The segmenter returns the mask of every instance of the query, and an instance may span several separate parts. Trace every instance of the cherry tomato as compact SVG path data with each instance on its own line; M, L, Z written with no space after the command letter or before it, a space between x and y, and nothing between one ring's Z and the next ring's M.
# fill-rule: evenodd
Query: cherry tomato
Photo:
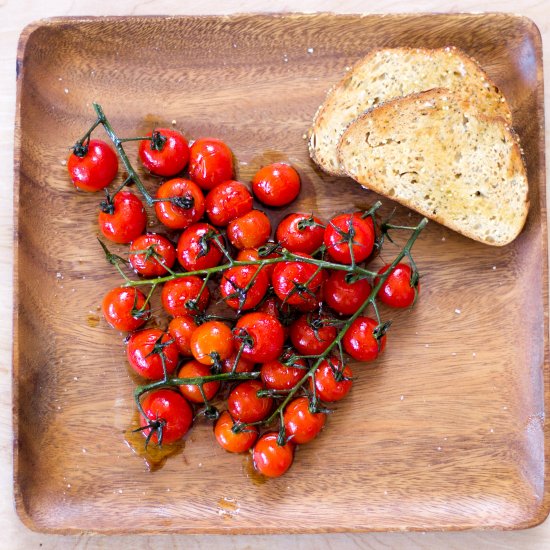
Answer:
M190 406L183 396L178 392L168 389L160 389L147 394L141 404L147 418L140 417L140 423L142 427L150 425L152 427L142 430L143 435L150 438L153 443L159 444L163 443L167 444L172 443L183 437L191 427L193 419L193 412ZM153 433L150 437L151 430Z
M218 185L207 194L205 201L206 212L211 223L217 226L225 227L233 220L242 216L252 210L253 204L253 200L252 196L248 190L242 183L233 180L229 180Z
M199 362L206 365L213 365L217 361L221 361L231 356L233 349L233 342L231 329L225 324L219 321L208 321L197 328L193 333L191 337L191 351L195 359Z
M235 372L239 373L242 372L252 372L254 368L254 363L240 356L236 367ZM232 353L231 356L222 361L222 372L227 373L231 372L235 364L237 357L238 350Z
M300 252L308 254L312 254L323 244L325 228L320 219L311 214L305 214L293 213L284 218L279 224L276 231L276 239L283 247L292 252L296 253Z
M136 239L145 229L147 221L146 212L140 199L132 193L128 191L118 191L112 200L102 204L102 209L98 216L99 227L102 234L108 239L114 242L122 244L128 243Z
M274 163L261 168L255 175L252 182L253 192L258 200L267 205L277 207L286 205L292 202L298 195L300 191L300 177L293 167L284 163Z
M231 221L227 228L227 235L231 243L238 249L256 248L266 243L271 235L271 225L267 216L262 212L258 210L252 210L244 215Z
M150 315L150 305L148 304L144 307L146 300L145 295L140 291L134 288L117 287L109 291L105 296L102 302L102 311L106 321L112 327L121 331L131 332L142 326L148 319Z
M411 286L412 271L409 265L402 263L398 263L382 285L377 295L380 300L387 305L398 308L405 308L413 305L419 292L419 286L418 282L413 286ZM390 263L381 268L378 273L382 276L390 267ZM374 283L377 284L379 279L377 278Z
M314 316L310 315L303 315L290 326L290 337L293 345L298 352L303 355L321 355L335 339L338 333L337 328L333 325L329 324L329 320L325 317Z
M258 305L266 293L269 285L268 273L253 264L248 266L237 266L230 268L225 271L220 284L220 290L222 297L227 305L233 309L238 310L246 310L251 309Z
M277 390L285 390L292 389L305 375L308 370L304 359L298 359L292 366L288 366L282 362L278 360L269 361L263 364L260 371L262 380L266 388Z
M315 392L319 399L326 402L334 402L343 399L350 391L352 384L352 372L349 366L343 367L341 362L333 357L327 360L323 360L317 369L314 375ZM313 390L313 383L310 384Z
M328 306L338 313L344 315L350 315L354 314L370 295L371 287L368 281L363 279L350 283L346 280L347 273L343 271L335 271L330 274L323 287L323 296L324 300Z
M161 235L149 233L140 236L132 242L130 248L129 261L136 272L146 277L158 277L167 273L174 265L176 258L176 251L174 245L166 238Z
M189 361L181 367L178 373L178 378L193 378L209 376L212 374L208 366L197 361ZM190 384L186 384L178 386L185 398L194 403L204 403L204 399L201 393L198 385ZM210 401L216 394L220 386L220 381L212 381L204 383L202 389L207 400Z
M386 343L386 337L384 334L378 341L374 335L374 331L378 324L376 320L364 316L356 318L347 331L342 340L344 350L353 358L360 361L371 361L377 358L379 354L384 350Z
M239 349L242 340L245 344L242 353L243 358L256 363L261 363L276 359L281 355L285 338L283 328L279 320L271 315L258 312L244 314L237 322L234 330L235 348Z
M280 256L277 252L273 252L264 256L259 255L258 249L254 248L247 248L239 251L236 258L237 261L257 261L266 259L275 258ZM273 271L276 264L267 264L260 268L268 275L268 281L271 281Z
M248 426L242 431L235 433L232 429L235 423L228 411L223 411L217 421L214 428L214 432L216 439L222 448L229 452L240 453L247 451L253 446L258 436L258 429L254 426Z
M67 167L74 186L84 191L93 192L103 189L111 183L117 174L118 168L118 162L117 155L109 145L103 141L94 139L87 144L81 147L76 147L75 152L71 153L67 163ZM84 156L79 156L81 151Z
M166 177L174 176L184 169L189 159L189 148L188 143L184 136L177 130L166 128L158 128L147 134L151 139L141 141L139 148L139 157L143 165L150 173L161 176Z
M209 190L224 182L232 179L234 174L233 161L233 156L231 151L227 145L221 140L213 138L202 138L197 140L191 145L190 152L190 157L188 170L190 179L197 183L202 189Z
M272 282L275 293L283 302L292 305L302 305L309 302L313 298L312 294L319 290L324 279L324 274L323 270L318 271L317 266L313 264L299 261L290 261L276 264L272 278ZM300 254L300 256L311 258L305 254Z
M234 419L244 423L251 423L260 421L266 418L269 414L271 410L273 401L272 397L258 397L257 392L264 389L263 384L257 380L249 380L239 384L233 388L228 397L227 403L229 412Z
M180 352L184 356L191 356L191 336L198 326L193 316L189 315L181 315L183 316L174 317L169 324L168 331L174 340Z
M162 306L167 313L175 317L197 313L205 310L210 300L210 293L205 285L203 289L203 280L196 276L188 276L171 280L165 283L162 289L161 296Z
M352 254L356 263L363 261L370 255L374 247L375 237L374 226L371 218L363 219L360 212L350 214L342 214L335 217L330 221L325 230L324 239L324 243L327 247L327 251L333 260L346 264L352 264ZM349 239L352 234L351 247Z
M181 178L174 178L163 183L157 190L157 199L165 199L155 203L155 209L156 215L159 221L166 226L172 229L185 229L202 218L205 209L204 198L202 191L195 183L189 180Z
M324 413L319 413L311 412L309 399L306 397L299 397L291 402L286 408L284 412L283 420L285 427L286 437L291 439L294 444L303 444L307 443L316 437L325 425L327 415Z
M221 238L218 231L212 226L206 223L197 223L187 228L180 236L177 247L178 261L187 271L192 271L210 268L218 265L223 256L222 252L216 241L216 237Z
M176 368L179 356L179 352L177 346L168 334L159 329L145 329L132 334L127 343L127 357L131 367L139 375L149 380L159 380L164 377L163 358L164 356L164 365L168 374L172 374Z
M255 469L264 476L273 478L282 476L291 466L294 458L294 444L290 441L283 445L279 445L277 441L278 437L278 432L266 432L256 443L253 450L253 461Z

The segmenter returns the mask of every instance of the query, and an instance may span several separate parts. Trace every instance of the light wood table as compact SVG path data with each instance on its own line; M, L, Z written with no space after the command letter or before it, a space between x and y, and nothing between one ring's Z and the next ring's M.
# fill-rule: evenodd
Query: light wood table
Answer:
M187 3L176 0L96 0L92 2L80 0L0 0L0 203L3 207L0 211L0 253L4 266L0 271L0 396L0 458L3 466L0 470L0 547L8 549L53 548L175 548L221 548L228 549L261 548L327 549L346 548L473 548L478 549L501 548L550 549L550 520L531 530L512 532L410 533L255 536L165 536L151 537L129 536L121 537L55 536L33 533L24 527L15 513L13 503L12 471L11 389L12 231L13 223L12 204L13 124L15 104L15 59L18 36L25 25L34 20L50 16L207 14L278 11L360 13L369 8L379 13L449 11L458 12L499 11L519 13L534 20L542 34L545 60L550 59L550 2L546 0L485 0L464 0L443 2L434 0L411 1L401 0L374 3L348 0L297 0L293 2L260 0L252 1L236 0L191 2ZM545 94L547 109L550 104L550 70L547 62L545 66ZM546 157L550 159L550 141L547 137Z

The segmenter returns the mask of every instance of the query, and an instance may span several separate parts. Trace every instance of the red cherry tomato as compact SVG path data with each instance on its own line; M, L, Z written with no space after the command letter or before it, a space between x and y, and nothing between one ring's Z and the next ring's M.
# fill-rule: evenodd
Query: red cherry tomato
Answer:
M178 378L193 378L210 376L212 374L209 367L196 361L190 361L183 365L177 374ZM185 398L194 403L204 403L204 399L198 385L194 384L187 384L178 386ZM216 394L220 386L220 382L218 381L205 382L202 387L204 395L209 402Z
M296 444L303 444L307 443L316 437L325 425L327 415L324 413L319 413L311 412L309 399L306 397L299 397L291 402L285 409L283 419L287 439L292 437L291 441Z
M350 391L352 384L352 371L347 365L343 368L342 364L338 359L330 358L327 360L323 360L317 369L314 375L315 392L319 399L326 402L335 402L344 398ZM310 384L313 390L313 383Z
M258 429L254 426L248 426L242 431L235 433L232 429L235 423L228 411L223 411L215 425L214 432L216 439L222 448L229 452L236 453L241 453L250 449L254 444L258 436Z
M141 235L145 229L147 221L146 212L140 199L132 193L128 191L118 191L112 200L102 204L102 209L98 216L99 227L101 232L105 237L113 242L123 244L131 242Z
M160 389L147 394L141 404L147 418L140 417L140 423L142 427L151 426L151 427L141 431L145 437L149 437L152 442L160 445L161 443L168 444L172 443L183 437L189 430L192 424L193 418L193 412L190 406L183 396L178 392L168 389Z
M244 342L242 357L250 361L261 363L273 360L277 358L281 355L285 338L283 328L279 320L271 315L258 312L252 312L244 315L238 320L234 329L235 347L237 350L241 346L241 342Z
M378 341L374 335L374 330L379 325L377 321L368 317L358 317L351 325L342 339L344 349L350 356L359 361L371 361L377 358L379 354L384 350L386 343L386 337L384 334Z
M251 265L249 266L237 266L230 268L225 271L220 284L220 290L222 297L227 305L233 309L238 310L246 310L251 309L258 305L266 293L269 285L269 280L265 271L257 266Z
M208 321L197 328L193 333L191 337L191 351L195 359L199 362L206 365L212 365L218 361L221 361L231 356L233 349L233 342L231 329L226 325L219 321Z
M282 476L291 466L294 458L294 444L290 441L283 445L279 445L277 441L278 437L278 432L267 432L256 443L253 450L253 461L255 469L264 476L273 478Z
M335 217L330 221L326 228L324 236L324 243L331 258L337 262L348 264L352 264L352 255L356 263L361 262L370 256L374 247L375 237L374 226L371 218L362 219L360 211L352 214L342 214ZM351 247L349 239L351 234L352 236Z
M150 315L150 305L148 304L144 307L146 300L145 295L140 291L134 288L129 288L119 287L111 290L105 295L102 304L102 311L106 321L112 327L121 331L131 332L142 326L148 319Z
M189 276L171 280L164 284L161 295L162 306L167 313L175 317L197 313L205 310L210 300L210 294L206 285L203 289L203 280L196 276Z
M202 138L197 140L191 145L190 152L190 157L188 170L190 179L197 183L202 189L209 190L224 182L232 179L234 174L233 161L233 156L231 151L227 145L221 140L213 138Z
M290 337L293 345L298 352L303 355L321 355L335 339L338 332L336 327L330 324L327 318L320 318L319 316L303 315L290 326Z
M272 397L258 397L257 392L264 389L263 384L257 380L251 380L241 383L234 387L230 393L227 402L229 412L234 419L244 423L251 423L260 421L267 418L271 410L273 401Z
M266 259L275 258L281 256L275 252L260 257L258 249L254 248L247 248L239 251L236 258L237 261L257 261ZM266 273L268 277L268 281L271 281L272 274L275 266L275 264L267 264L260 268Z
M413 305L419 292L419 286L418 282L413 286L411 286L412 270L408 264L398 263L382 285L377 295L380 300L387 305L398 308L405 308ZM381 268L378 273L382 276L390 267L390 263ZM380 280L377 278L375 284Z
M172 374L176 368L179 356L178 348L169 335L158 329L146 329L133 333L130 337L127 344L127 357L131 367L139 375L149 380L161 380L164 376L163 361L167 374Z
M347 273L343 271L333 271L324 284L323 289L323 296L324 300L328 306L338 313L344 315L350 315L354 314L370 295L371 287L367 280L362 279L352 283L348 283L346 279Z
M262 380L266 388L277 390L288 390L293 388L305 375L307 371L306 362L302 359L298 359L292 366L288 366L282 362L278 360L269 361L263 364L260 371Z
M284 163L274 163L260 169L253 178L252 185L253 191L257 199L268 206L273 206L277 207L286 205L295 200L300 191L300 177L293 167Z
M297 306L306 304L311 301L316 291L320 289L324 279L324 274L323 269L317 272L318 268L314 264L298 261L290 261L276 264L272 278L272 282L275 293L284 303ZM300 254L301 256L309 258L307 254Z
M169 324L168 331L174 340L180 352L184 356L191 356L191 339L192 333L196 330L198 326L194 318L190 315L181 315L183 316L174 317Z
M276 234L276 239L283 247L292 252L296 253L300 252L308 254L312 254L323 244L325 228L320 219L310 214L305 214L293 213L284 218L277 227Z
M159 221L166 226L172 229L185 229L202 218L205 209L204 198L202 191L195 183L189 180L181 178L174 178L163 183L157 190L157 199L164 199L155 203L155 209L156 215Z
M254 368L254 363L244 358L240 357L237 363L236 367L235 372L239 373L244 372L252 372ZM237 357L238 350L232 353L231 356L222 361L222 372L227 373L232 371L236 361Z
M205 201L206 212L211 223L217 226L225 227L233 220L242 216L252 210L253 204L253 200L252 196L248 190L242 183L233 180L229 180L218 185L207 194Z
M187 228L180 236L177 247L178 261L187 271L192 271L210 268L218 265L223 256L222 252L215 238L222 239L218 231L212 226L206 223L197 223Z
M158 277L167 273L174 265L176 258L176 251L174 245L166 238L161 235L149 233L140 236L132 242L130 248L129 261L136 272L146 277Z
M166 177L174 176L184 169L189 159L189 148L188 143L184 136L176 130L167 128L158 128L148 134L152 139L140 141L139 156L143 165L150 173L161 176Z
M227 235L231 243L238 249L256 248L266 243L271 235L271 225L267 216L262 212L258 210L252 210L244 215L231 221L228 226L227 231Z
M75 152L71 153L67 163L67 167L74 186L84 191L93 192L103 189L111 183L116 176L118 169L118 160L116 154L108 144L100 140L93 139L86 145L81 148L77 147ZM83 156L76 155L82 151Z

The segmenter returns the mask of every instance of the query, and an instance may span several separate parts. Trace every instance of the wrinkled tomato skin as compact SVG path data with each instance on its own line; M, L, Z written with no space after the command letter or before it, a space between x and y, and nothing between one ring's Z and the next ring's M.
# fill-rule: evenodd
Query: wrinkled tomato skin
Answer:
M108 239L113 242L121 244L126 244L131 242L141 235L145 229L147 221L146 212L140 199L132 193L128 191L119 191L114 197L112 203L113 213L100 211L98 217L99 228L102 234Z
M255 469L264 476L271 478L281 477L289 468L292 464L294 456L294 445L291 440L281 447L277 444L278 432L266 432L256 443L253 450L253 461Z
M314 320L307 315L303 315L290 326L290 338L293 345L300 355L321 355L335 339L338 332L336 326L325 324L315 331L310 323Z
M162 289L161 296L162 306L166 312L174 317L193 314L204 311L208 305L210 298L210 294L208 288L203 286L203 280L196 276L189 276L171 280L165 283ZM192 304L196 304L196 308L192 307ZM197 299L200 292L200 297L197 301Z
M308 214L292 213L283 219L279 224L276 231L276 240L285 248L291 252L298 253L313 254L323 244L325 229L320 219L312 215ZM311 220L313 224L300 229L299 224L307 222Z
M286 408L284 412L283 420L285 427L286 438L291 438L292 442L296 444L304 444L309 442L317 436L325 425L327 415L324 413L314 413L310 412L309 407L310 403L308 397L299 397L291 402Z
M166 274L168 269L172 268L176 259L176 250L174 246L168 239L161 235L149 233L140 236L132 242L130 249L129 260L134 270L145 277L158 277ZM134 253L148 249L152 247L159 258L152 255L147 258L145 253Z
M184 136L177 130L166 128L158 128L155 131L160 133L166 139L160 151L153 149L151 145L151 140L144 140L140 142L138 154L143 166L152 174L164 177L170 177L176 175L184 169L189 159L189 148L188 143ZM151 137L154 132L150 132L147 136Z
M244 215L252 210L253 206L253 198L246 186L239 182L234 180L229 180L218 185L207 194L205 201L206 212L209 220L212 224L221 227L225 227L233 220Z
M198 362L207 365L211 365L215 364L214 353L219 360L223 360L231 356L233 349L233 342L231 329L225 324L219 321L208 321L200 326L192 333L190 345L193 356Z
M293 388L305 375L307 371L306 364L303 359L298 359L294 365L297 366L288 366L278 360L275 360L264 363L261 368L261 378L266 388L276 390L288 390Z
M418 282L415 287L411 286L412 271L409 265L402 263L398 263L382 285L377 295L380 300L385 304L391 307L398 308L406 308L413 305L420 289ZM389 263L379 270L380 275L384 274L391 266ZM377 277L375 284L380 280Z
M192 333L198 328L198 326L193 316L185 314L181 316L175 317L169 323L168 331L178 347L179 350L182 355L188 357L192 355L190 346Z
M353 315L368 298L372 289L368 281L364 279L351 283L346 282L346 277L347 273L343 271L333 271L323 285L323 298L327 305L336 312L342 315Z
M70 154L67 164L68 171L75 187L83 191L92 192L98 191L108 186L114 179L118 171L118 162L117 155L107 143L101 140L92 139L88 142L86 154L82 157L77 156L74 152Z
M227 228L227 235L232 245L238 249L256 248L266 243L271 235L271 225L267 216L261 210L252 210L244 215L231 221Z
M357 264L369 257L373 250L375 241L375 234L374 225L370 217L363 219L360 212L350 214L342 214L332 218L325 230L324 237L324 244L326 245L328 254L334 261L345 264L352 264L352 250L353 252L353 258ZM349 233L350 222L354 232L353 241L351 247L349 242L342 242L344 238L339 232Z
M220 239L219 233L214 227L206 223L196 223L186 229L180 236L177 246L177 255L179 263L188 271L193 271L211 268L217 266L220 262L223 256L221 249L213 235L217 235ZM206 253L203 249L202 242L206 238Z
M220 289L221 295L227 305L233 309L238 310L246 310L251 309L258 305L265 295L269 285L269 281L267 273L263 269L258 272L259 266L250 265L248 266L237 266L227 269L224 273L220 285ZM239 290L244 290L252 281L252 285L248 290L245 296L237 296Z
M228 411L223 411L215 424L214 431L215 437L220 446L228 452L237 453L242 453L247 451L253 446L257 439L258 435L258 429L254 426L250 426L241 432L235 434L232 430L235 422Z
M352 386L352 372L351 368L347 366L342 369L341 362L333 358L329 360L323 360L317 369L314 375L315 392L317 396L321 401L327 402L334 402L342 400L349 392ZM342 372L344 378L340 380L336 380L336 372ZM311 388L313 391L313 383L310 383Z
M273 163L262 168L256 173L252 181L252 189L257 199L264 204L273 207L280 207L289 204L296 199L300 191L301 185L299 176L296 170L290 165L283 163Z
M235 340L235 349L239 349L241 342L241 337L244 336L252 340L252 345L248 344L244 345L242 353L243 358L255 363L262 363L276 359L281 355L285 337L283 328L279 320L271 315L258 312L252 312L244 315L238 320L233 331Z
M132 315L133 310L140 310L144 305L146 301L145 295L140 291L134 288L117 287L109 291L105 296L102 302L102 311L105 319L109 325L117 330L129 332L136 330L142 326L148 319L150 314L150 305L145 306L144 313L137 316Z
M212 374L209 366L198 362L199 361L192 360L183 365L180 369L177 376L179 378L192 378L209 376ZM204 403L204 400L198 385L191 384L179 385L179 389L186 399L193 403ZM207 400L211 400L216 394L220 386L220 381L211 381L203 384L203 391Z
M172 374L176 368L179 356L179 352L175 343L168 343L172 340L170 336L159 329L146 329L133 333L130 337L127 344L127 357L131 367L138 374L144 378L150 380L158 380L162 379L164 375L161 354L154 352L154 348L159 340L163 344L167 344L162 348L162 352L167 373Z
M251 423L260 421L268 417L272 407L273 401L272 397L258 397L257 392L264 389L263 384L257 380L251 380L241 383L234 387L229 395L227 403L229 412L234 419L244 423Z
M231 150L223 141L213 138L202 138L195 141L191 146L188 170L190 179L195 182L204 190L210 190L222 183L232 179L234 174L233 157Z
M351 325L342 339L344 349L350 356L359 361L371 361L376 359L381 352L385 349L386 341L385 334L378 342L374 336L373 331L378 325L377 321L368 317L359 316Z
M189 208L184 208L165 200L160 201L155 203L154 207L157 218L162 224L171 229L178 230L184 229L197 222L202 218L205 210L204 196L200 188L193 182L187 179L181 178L174 178L163 183L157 190L157 199L167 199L180 197L189 201Z

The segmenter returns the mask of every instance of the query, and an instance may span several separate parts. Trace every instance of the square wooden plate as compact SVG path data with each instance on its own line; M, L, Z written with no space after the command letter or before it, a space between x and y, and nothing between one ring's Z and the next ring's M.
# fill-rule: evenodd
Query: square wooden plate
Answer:
M548 427L544 417L549 404L547 258L541 39L535 24L525 18L504 14L368 16L319 14L315 15L242 15L226 17L176 17L53 19L33 24L22 33L17 62L15 290L14 370L15 492L18 514L31 529L52 532L146 533L167 532L226 533L263 533L494 528L520 528L535 525L547 517L550 501L545 467L548 463ZM498 249L468 240L432 222L415 246L416 258L423 275L421 299L413 311L383 313L394 318L385 353L375 366L356 365L354 390L331 417L321 437L298 451L294 466L285 477L262 484L249 477L246 457L228 455L216 446L206 422L197 422L183 453L170 459L162 470L151 473L125 443L124 433L133 420L132 380L127 371L121 335L99 320L98 307L106 290L120 283L118 276L109 269L95 240L98 197L73 191L64 164L70 146L94 120L91 101L99 101L122 136L136 136L158 124L180 127L190 139L211 134L227 141L239 159L239 178L248 182L257 168L275 158L291 161L302 174L303 193L292 209L328 216L372 203L376 197L351 181L321 174L309 159L304 135L328 88L342 77L347 67L374 47L411 46L437 47L456 45L477 59L507 96L525 153L530 185L531 209L526 227L514 244ZM406 209L398 208L397 219L409 220ZM289 209L274 213L276 223ZM385 213L394 207L386 200Z

